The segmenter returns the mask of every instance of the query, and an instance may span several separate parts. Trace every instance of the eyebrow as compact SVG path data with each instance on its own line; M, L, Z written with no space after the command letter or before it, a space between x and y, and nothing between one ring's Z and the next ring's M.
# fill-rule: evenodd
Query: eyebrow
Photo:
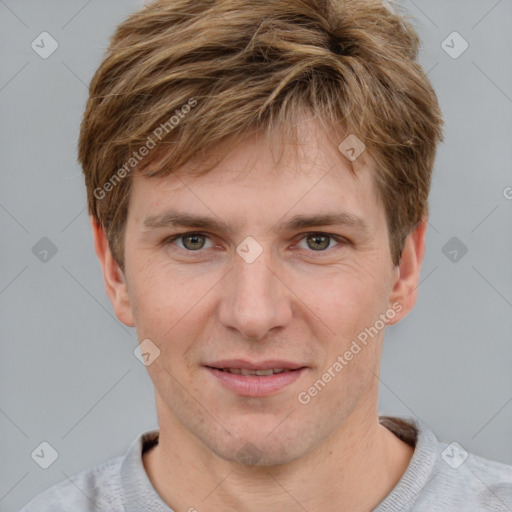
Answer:
M337 225L355 228L365 233L370 233L370 228L364 219L350 212L336 212L334 213L328 213L308 215L302 214L295 215L288 219L281 220L272 227L271 231L275 233L282 231L290 231L318 226L332 226ZM213 217L204 216L185 213L174 210L166 210L164 212L147 217L143 222L143 226L149 230L173 227L182 227L203 229L221 232L233 232L233 228L226 223Z

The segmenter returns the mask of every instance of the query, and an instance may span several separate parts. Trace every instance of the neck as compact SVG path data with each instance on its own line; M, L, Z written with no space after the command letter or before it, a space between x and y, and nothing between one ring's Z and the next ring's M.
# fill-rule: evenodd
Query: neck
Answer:
M255 512L279 509L293 511L311 510L363 512L375 508L395 486L407 468L414 450L378 422L377 411L363 417L355 412L350 416L337 433L326 440L312 452L289 463L276 466L245 466L225 460L215 455L176 421L169 418L160 418L160 433L158 445L143 455L143 462L150 481L163 500L177 512L197 509L203 512L221 510L243 512Z

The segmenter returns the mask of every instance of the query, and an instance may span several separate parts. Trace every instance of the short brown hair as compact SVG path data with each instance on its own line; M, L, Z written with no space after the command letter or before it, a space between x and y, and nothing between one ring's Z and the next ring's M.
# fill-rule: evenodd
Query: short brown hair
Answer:
M269 141L277 133L291 141L296 139L295 122L305 112L315 115L331 133L353 134L363 141L369 154L376 164L375 183L385 209L393 264L399 264L405 238L428 213L428 197L437 144L442 140L442 116L433 86L417 61L419 38L405 14L380 0L156 0L117 26L106 55L93 78L79 137L79 159L85 175L89 212L103 225L114 257L124 271L124 235L133 167L147 175L164 176L223 141L257 130L265 130ZM148 154L152 155L137 167L141 154Z

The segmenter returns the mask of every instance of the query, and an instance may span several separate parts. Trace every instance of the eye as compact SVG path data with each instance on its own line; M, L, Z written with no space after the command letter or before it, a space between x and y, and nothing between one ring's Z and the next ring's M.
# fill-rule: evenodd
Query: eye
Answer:
M334 239L334 236L326 233L310 233L303 238L298 246L301 248L305 248L306 247L300 245L304 240L306 243L308 248L314 251L319 252L325 251L327 249L332 247L331 242L335 242L336 246L340 243Z
M181 248L188 251L197 251L204 248L209 248L213 246L212 242L209 240L208 236L202 233L192 232L184 233L172 236L165 241L165 243L170 244L177 245ZM181 241L182 245L177 244L173 243L176 241ZM207 241L211 242L209 246L205 246Z

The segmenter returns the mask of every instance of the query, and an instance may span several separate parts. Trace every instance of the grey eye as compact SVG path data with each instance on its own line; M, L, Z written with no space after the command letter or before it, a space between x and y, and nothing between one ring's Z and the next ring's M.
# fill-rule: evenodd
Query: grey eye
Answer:
M192 251L201 249L205 246L206 237L205 235L192 233L193 234L187 234L183 235L178 239L183 241L182 242L184 248Z
M316 251L321 251L328 248L330 244L332 238L330 235L318 234L311 234L306 237L306 242L307 240L308 247Z

